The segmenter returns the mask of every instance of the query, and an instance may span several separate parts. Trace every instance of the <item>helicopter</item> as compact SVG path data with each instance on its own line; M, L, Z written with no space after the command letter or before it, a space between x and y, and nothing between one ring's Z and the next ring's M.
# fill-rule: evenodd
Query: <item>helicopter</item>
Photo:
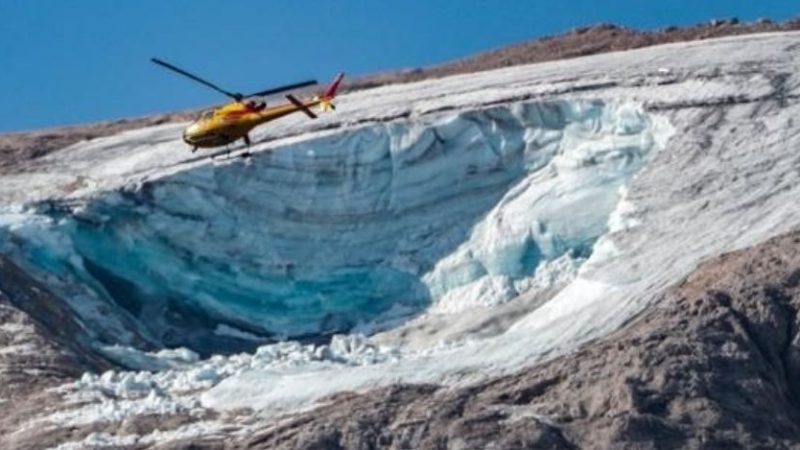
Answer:
M318 84L317 80L307 80L264 90L248 95L227 91L210 82L167 62L157 58L151 58L152 62L202 84L234 100L230 103L202 112L199 116L183 133L183 140L192 147L192 154L199 148L209 148L225 146L242 138L247 148L252 144L248 133L257 126L296 112L302 112L311 119L316 119L317 115L310 108L318 105L323 112L336 109L332 101L345 74L340 72L320 95L301 100L291 94L284 95L289 102L267 107L266 102L253 99L255 98L298 89Z

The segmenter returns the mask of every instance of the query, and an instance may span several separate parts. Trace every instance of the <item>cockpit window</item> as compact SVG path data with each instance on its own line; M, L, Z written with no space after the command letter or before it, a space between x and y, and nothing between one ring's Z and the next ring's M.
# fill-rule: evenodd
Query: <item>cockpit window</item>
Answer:
M212 110L208 110L200 113L197 120L204 120L211 119L214 115L214 111Z

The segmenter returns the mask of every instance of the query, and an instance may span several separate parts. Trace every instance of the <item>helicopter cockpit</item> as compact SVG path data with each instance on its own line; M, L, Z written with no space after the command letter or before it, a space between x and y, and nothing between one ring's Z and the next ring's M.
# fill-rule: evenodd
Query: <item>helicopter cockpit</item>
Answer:
M195 121L196 122L204 121L213 118L214 114L214 110L210 110L206 110L201 112L197 117Z

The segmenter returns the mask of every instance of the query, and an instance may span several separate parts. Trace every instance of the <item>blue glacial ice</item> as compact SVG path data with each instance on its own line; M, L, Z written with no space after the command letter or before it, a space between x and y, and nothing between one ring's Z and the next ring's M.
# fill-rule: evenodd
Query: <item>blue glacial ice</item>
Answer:
M100 192L82 202L40 204L1 220L0 245L5 252L68 286L62 293L89 326L98 321L97 309L87 312L88 299L107 305L106 314L116 314L150 344L209 349L235 334L213 333L221 327L253 335L284 338L311 337L346 331L361 324L418 314L441 302L471 304L491 304L509 301L529 288L528 281L543 264L565 258L582 261L590 254L595 241L606 232L609 216L620 200L620 188L640 169L655 146L651 120L635 105L561 101L506 105L352 128L255 154L251 161L204 165L109 192ZM103 336L107 344L130 344L129 336ZM186 330L206 330L201 336Z

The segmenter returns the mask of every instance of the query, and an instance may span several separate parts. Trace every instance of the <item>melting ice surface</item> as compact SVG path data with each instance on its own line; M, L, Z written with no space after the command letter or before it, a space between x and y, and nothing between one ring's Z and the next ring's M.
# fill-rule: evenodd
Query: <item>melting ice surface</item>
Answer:
M537 271L557 260L583 261L606 230L609 216L620 200L620 188L642 167L655 144L653 123L636 105L595 102L557 102L505 105L489 109L373 125L287 145L270 152L257 153L250 163L210 164L95 197L84 204L37 207L26 222L0 233L5 250L71 285L67 299L88 324L106 319L86 310L88 298L117 310L153 346L186 346L199 351L219 350L232 341L269 336L288 338L327 335L371 323L408 318L423 311L456 312L468 307L506 303L529 289ZM98 336L108 344L132 344L129 334Z

